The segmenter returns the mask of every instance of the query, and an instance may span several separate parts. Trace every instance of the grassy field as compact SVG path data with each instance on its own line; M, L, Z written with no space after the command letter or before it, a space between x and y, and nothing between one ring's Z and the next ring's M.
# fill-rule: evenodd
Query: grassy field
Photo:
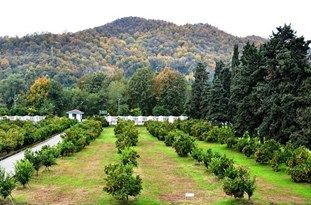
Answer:
M245 201L236 201L223 193L221 182L204 168L202 164L196 164L194 160L190 158L182 158L178 157L174 150L166 146L148 133L144 127L139 127L139 143L136 149L140 155L139 164L135 172L140 175L143 181L143 191L137 200L132 200L131 204L144 204L148 205L163 204L238 204L245 203ZM57 161L58 165L55 166L49 171L43 169L40 174L31 181L29 188L25 189L19 187L13 192L14 201L18 204L101 204L114 205L121 204L102 190L104 186L104 166L117 160L113 127L109 127L104 130L101 136L85 149L71 157L62 158ZM282 182L284 174L269 172L269 168L263 167L256 168L256 164L253 165L249 159L245 159L237 153L228 153L228 156L233 157L237 163L245 164L253 173L258 176L258 187L255 193L253 202L256 204L288 204L292 203L301 204L306 204L311 201L309 190L311 186L295 184L289 181ZM200 142L199 145L203 147L212 147L216 150L226 152L227 150L218 145L212 145ZM189 200L184 197L186 192L191 192L195 193L194 199ZM278 181L275 176L280 178Z
M245 155L236 151L226 148L226 145L222 145L217 143L209 143L198 141L197 143L200 148L206 149L210 148L214 151L219 153L224 154L228 157L233 159L236 164L246 167L252 175L257 177L258 186L256 191L263 194L266 198L279 203L283 202L301 204L311 204L311 185L307 183L296 183L291 180L290 175L287 174L285 167L282 167L281 171L277 172L273 171L271 167L267 165L261 165L256 163L255 159L246 157ZM268 196L272 194L271 198Z

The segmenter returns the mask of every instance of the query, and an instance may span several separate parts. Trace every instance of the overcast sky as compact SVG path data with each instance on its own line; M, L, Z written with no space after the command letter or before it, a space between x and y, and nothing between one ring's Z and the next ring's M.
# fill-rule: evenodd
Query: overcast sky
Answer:
M54 33L73 32L105 24L118 18L130 16L137 16L152 19L159 19L173 22L180 25L187 23L208 23L234 35L240 36L257 35L267 38L275 27L282 25L285 23L291 23L293 28L298 31L297 35L304 35L307 39L311 39L311 0L212 0L125 0L0 0L0 36L8 35L11 36L22 36L30 33L39 32L50 32Z

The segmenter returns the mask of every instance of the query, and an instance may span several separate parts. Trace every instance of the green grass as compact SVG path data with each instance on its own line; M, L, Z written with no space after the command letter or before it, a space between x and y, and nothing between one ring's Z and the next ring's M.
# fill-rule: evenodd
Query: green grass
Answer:
M235 200L231 197L226 196L222 189L222 183L210 173L206 169L202 164L198 164L190 157L180 158L176 153L174 149L170 147L166 147L164 143L151 136L147 131L145 127L138 127L139 133L139 142L136 148L140 156L138 166L135 170L135 173L140 175L143 181L143 190L140 196L136 199L132 199L129 204L145 205L180 204L247 204L248 200ZM80 152L70 157L61 158L57 160L58 165L55 166L49 171L42 169L39 175L32 180L28 189L22 189L20 186L14 191L13 196L16 204L87 204L118 205L123 203L118 201L103 191L104 183L104 166L111 163L117 162L118 158L115 146L115 139L113 127L105 128L101 136ZM227 149L222 145L216 144L209 144L202 142L198 142L198 145L203 148L209 147L234 159L237 164L241 164L247 167L253 175L258 175L258 186L253 199L254 204L268 204L272 203L283 204L299 203L304 204L310 201L310 185L294 184L284 172L277 173L273 172L270 167L256 164L253 159L248 159L241 154ZM185 192L195 192L195 197L191 201L184 198Z
M267 165L262 165L258 163L252 158L247 157L243 154L238 152L231 149L226 148L226 145L222 145L217 143L209 143L198 141L198 146L205 149L210 148L214 151L223 154L232 159L233 159L236 164L246 167L254 177L255 176L264 183L268 183L275 187L269 191L275 194L281 194L282 191L295 194L295 195L300 196L304 198L308 201L311 201L311 185L306 183L296 183L291 180L290 176L286 173L285 168L278 172L273 171L271 167Z

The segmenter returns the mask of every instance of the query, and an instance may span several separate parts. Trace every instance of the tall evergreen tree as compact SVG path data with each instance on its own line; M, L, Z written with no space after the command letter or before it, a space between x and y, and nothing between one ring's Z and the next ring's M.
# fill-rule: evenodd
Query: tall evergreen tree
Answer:
M129 102L132 108L139 107L144 115L150 115L152 114L152 110L155 104L154 80L154 74L150 68L142 68L138 70L137 70L132 77L129 82Z
M289 25L285 25L285 26L277 28L277 33L273 33L269 41L263 47L263 54L265 58L265 76L266 82L259 87L260 93L261 93L262 105L260 109L264 111L264 116L261 124L259 127L259 131L262 136L270 138L275 138L284 143L292 137L296 142L300 140L297 137L303 128L307 129L304 125L303 114L299 115L299 111L305 110L302 113L308 112L310 105L310 99L306 99L305 96L311 90L305 91L305 87L311 87L308 85L310 82L310 66L307 59L307 53L310 41L305 41L303 37L297 37L295 33Z
M228 107L230 92L230 79L231 75L229 67L224 65L225 64L221 61L217 61L216 64L215 72L214 74L213 85L209 93L209 106L207 118L212 121L215 122L219 123L224 122L229 122Z
M262 62L262 58L259 51L257 49L254 44L247 43L244 47L242 56L241 57L241 64L239 67L239 72L237 72L235 77L235 81L232 87L234 96L237 101L235 102L237 111L233 118L233 123L236 130L238 134L242 134L246 131L249 131L252 135L256 134L256 129L261 121L260 115L258 113L260 102L257 95L255 91L257 83L262 82L263 78L263 74L261 70Z
M192 90L190 102L189 113L188 113L190 117L195 118L202 118L206 116L206 110L208 106L206 98L208 97L207 94L209 91L208 77L208 73L204 64L200 62L200 63L197 64L194 75L195 80L193 84L192 85Z
M231 64L232 70L235 70L233 69L238 67L240 63L239 58L239 53L238 44L235 44L234 47L232 59Z
M216 63L215 70L213 78L213 82L218 78L222 71L222 70L224 67L225 66L222 60L220 60L216 61Z
M218 123L227 122L228 118L226 110L227 110L228 100L229 99L225 97L225 92L223 88L222 84L219 78L216 78L210 91L210 98L209 102L208 119L209 120L214 123Z
M225 93L224 94L225 97L228 98L230 97L230 93L231 77L231 72L229 67L227 66L225 66L221 71L219 75L219 78L223 87Z
M238 76L240 75L239 72L239 66L240 62L239 57L238 44L234 45L234 49L232 58L231 62L231 66L230 87L230 95L228 105L229 103L229 118L231 122L232 120L236 114L237 110L237 104L236 104L240 98L239 93L240 92L239 89L235 89L237 88L236 85L240 84L240 80Z

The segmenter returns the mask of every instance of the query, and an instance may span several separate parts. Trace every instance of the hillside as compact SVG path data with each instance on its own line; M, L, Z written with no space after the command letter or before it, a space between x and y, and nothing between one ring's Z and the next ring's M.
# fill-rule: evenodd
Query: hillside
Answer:
M126 76L131 76L138 67L149 66L156 71L160 70L167 65L185 74L191 72L194 66L196 61L201 60L207 63L210 69L213 69L215 59L220 59L227 60L231 58L232 49L234 44L238 43L242 47L248 40L258 45L266 40L256 36L250 36L243 38L237 37L224 32L208 24L188 24L180 26L168 22L157 20L151 20L135 17L125 17L99 27L74 33L54 34L47 33L41 34L33 34L20 38L4 37L0 38L0 80L6 78L13 73L23 75L29 82L39 75L47 75L67 86L71 86L79 78L86 73L102 70L109 72L114 72L118 69L123 70Z

